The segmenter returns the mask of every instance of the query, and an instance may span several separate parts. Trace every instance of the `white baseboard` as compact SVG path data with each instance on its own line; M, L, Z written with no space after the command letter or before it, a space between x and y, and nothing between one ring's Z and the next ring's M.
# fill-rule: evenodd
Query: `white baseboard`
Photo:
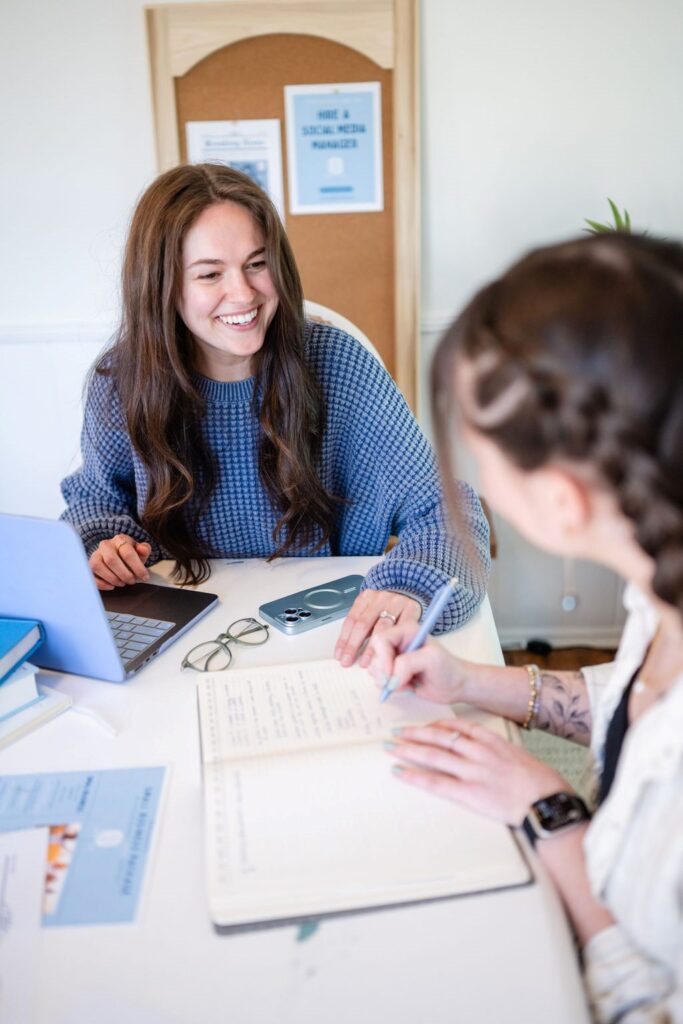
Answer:
M444 333L450 326L455 318L456 312L447 313L442 311L423 315L421 319L420 328L422 334L432 335Z
M554 647L586 647L617 648L622 630L622 626L584 627L566 627L558 626L544 627L522 626L524 627L503 628L499 630L499 637L502 648L525 648L528 641L532 639L544 640Z
M0 323L0 346L15 345L72 343L87 344L102 346L109 340L115 328L111 321L71 321L48 323L44 322L31 324L27 323L20 324Z

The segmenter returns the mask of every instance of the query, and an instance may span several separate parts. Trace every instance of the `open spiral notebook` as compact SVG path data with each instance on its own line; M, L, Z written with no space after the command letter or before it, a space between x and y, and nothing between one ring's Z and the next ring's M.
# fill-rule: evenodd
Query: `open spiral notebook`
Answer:
M344 669L331 660L234 671L202 677L197 686L203 764L207 881L210 916L218 930L289 921L528 884L533 876L510 829L396 781L382 743L396 726L445 718L452 712L405 692L380 705L374 681L362 668Z

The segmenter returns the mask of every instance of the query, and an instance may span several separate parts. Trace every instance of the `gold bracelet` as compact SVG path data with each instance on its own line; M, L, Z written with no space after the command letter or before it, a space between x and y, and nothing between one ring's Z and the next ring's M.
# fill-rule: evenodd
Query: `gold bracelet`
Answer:
M524 666L529 676L530 692L527 708L526 718L522 724L522 729L529 730L534 727L536 718L540 707L540 699L542 683L542 679L539 667L534 664L528 664Z

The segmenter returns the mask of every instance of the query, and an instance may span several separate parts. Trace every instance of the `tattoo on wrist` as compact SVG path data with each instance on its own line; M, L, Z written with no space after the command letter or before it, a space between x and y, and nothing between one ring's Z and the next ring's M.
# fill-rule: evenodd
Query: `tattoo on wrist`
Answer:
M541 701L535 727L584 745L588 745L591 733L591 716L586 683L581 671L577 671L563 677L550 673L542 672Z

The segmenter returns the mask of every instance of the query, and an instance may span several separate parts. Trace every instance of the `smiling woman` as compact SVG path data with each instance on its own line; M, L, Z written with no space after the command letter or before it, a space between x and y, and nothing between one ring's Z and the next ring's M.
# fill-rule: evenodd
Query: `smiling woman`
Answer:
M441 512L441 495L432 453L393 381L376 359L344 331L304 320L301 282L288 239L270 199L248 177L226 166L208 164L180 166L160 176L141 197L132 219L123 265L121 325L113 343L95 365L89 384L82 444L84 466L62 483L67 519L80 532L99 588L110 589L147 578L147 565L170 556L182 583L207 579L210 557L274 557L283 555L382 554L392 533L400 542L367 576L364 589L351 610L336 655L349 664L370 632L398 620L416 620L434 592L454 575L461 581L439 625L451 629L474 613L484 595L488 566L488 529L477 498L466 485L460 485L463 524L459 538L450 537Z
M196 366L204 376L221 381L246 379L253 374L253 358L263 346L268 328L278 307L278 295L266 261L263 235L255 221L244 207L232 202L224 202L207 207L186 234L183 249L183 278L179 313L196 341Z

